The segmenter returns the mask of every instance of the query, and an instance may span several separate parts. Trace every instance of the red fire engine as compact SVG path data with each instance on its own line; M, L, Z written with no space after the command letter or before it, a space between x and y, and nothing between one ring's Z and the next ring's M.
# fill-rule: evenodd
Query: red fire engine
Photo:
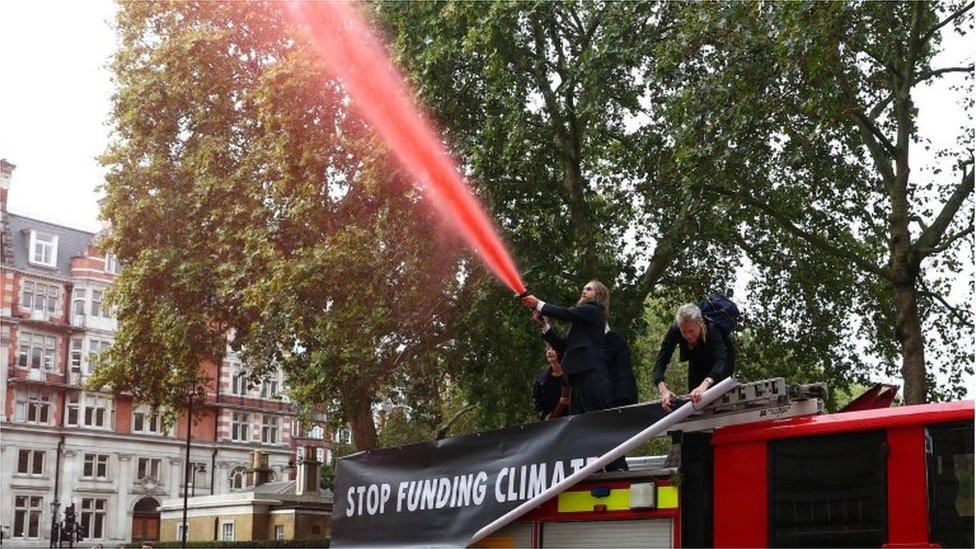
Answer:
M629 458L632 471L597 475L569 489L482 542L478 547L670 547L693 546L742 547L794 546L974 547L973 483L974 401L877 408L860 399L851 410L832 414L810 413L812 403L823 406L817 397L789 401L779 400L734 413L689 421L671 435L680 443L680 466L668 467L663 458Z

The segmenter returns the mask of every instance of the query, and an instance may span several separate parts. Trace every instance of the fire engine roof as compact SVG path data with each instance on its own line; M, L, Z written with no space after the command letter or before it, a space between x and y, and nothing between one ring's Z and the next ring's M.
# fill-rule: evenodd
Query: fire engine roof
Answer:
M718 445L753 441L821 435L833 433L870 430L966 420L972 420L974 416L974 400L904 406L800 417L729 426L717 429L712 437L712 445Z

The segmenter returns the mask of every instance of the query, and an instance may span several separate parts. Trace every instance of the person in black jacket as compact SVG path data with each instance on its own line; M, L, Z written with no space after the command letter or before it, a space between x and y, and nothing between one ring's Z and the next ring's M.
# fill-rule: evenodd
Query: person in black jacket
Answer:
M728 347L718 328L705 321L698 306L689 302L679 307L675 317L675 323L671 325L662 342L653 370L653 381L661 393L662 405L666 411L671 411L671 404L675 396L666 385L665 378L665 371L676 347L680 347L680 361L688 361L688 386L690 399L697 404L707 389L731 374L732 362Z
M631 351L626 341L615 330L608 330L605 335L604 352L607 357L607 365L609 384L609 407L616 407L629 405L637 403L638 399L637 387L632 365Z
M530 294L522 298L523 305L540 313L544 316L570 322L571 326L564 339L550 329L543 328L543 336L561 356L561 365L568 378L571 390L571 413L575 414L604 409L608 404L608 385L606 359L603 349L605 327L609 309L609 293L604 285L598 281L591 281L584 286L579 302L573 307L566 308L546 303Z
M532 392L533 403L539 420L555 419L564 415L569 407L569 400L570 390L568 380L561 367L558 355L551 345L546 344L546 354L547 364L533 381Z

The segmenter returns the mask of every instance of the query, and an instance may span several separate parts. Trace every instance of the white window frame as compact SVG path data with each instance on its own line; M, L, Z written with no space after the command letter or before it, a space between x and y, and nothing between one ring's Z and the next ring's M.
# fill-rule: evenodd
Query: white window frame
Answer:
M78 392L70 392L66 395L65 404L65 425L77 427L81 422L82 398L82 394Z
M164 434L163 421L162 415L157 411L153 411L148 407L143 405L136 408L133 412L132 433L151 435L159 435ZM137 416L141 416L142 427L138 425L140 420Z
M83 455L82 474L82 478L87 479L107 479L109 475L109 455L105 454L87 453ZM90 474L87 470L90 464L91 471Z
M234 521L221 521L221 541L235 541L235 525ZM230 527L228 533L228 526Z
M72 291L71 316L87 316L87 308L88 288L84 287L74 287Z
M145 479L151 479L157 481L161 481L162 467L162 458L157 458L139 457L137 463L136 479L140 480Z
M50 372L55 371L58 363L58 337L50 334L20 329L18 334L17 367L24 369L38 369ZM37 358L37 366L33 365Z
M13 511L14 522L11 529L11 537L14 539L39 539L41 536L41 532L43 524L43 497L29 494L14 494L14 513ZM21 533L20 537L16 535L18 526L18 518L20 518ZM34 535L30 535L31 523L35 523L35 530ZM22 505L19 500L24 497Z
M19 308L24 311L39 312L47 316L56 316L61 314L61 297L63 289L60 285L30 279L26 279L21 282Z
M266 414L262 416L261 431L261 440L262 444L277 444L280 442L281 418L278 416Z
M248 392L248 384L247 373L240 364L235 363L231 367L231 394L239 396L246 396Z
M56 268L57 264L58 240L58 236L45 233L34 230L31 230L30 235L28 259L30 264L42 266L50 268ZM38 250L38 246L42 246L48 248L46 254L42 252L42 256L39 260L37 256ZM50 242L40 242L40 236L51 238ZM49 254L49 257L42 257Z
M78 525L82 530L82 534L86 540L101 540L106 538L108 510L108 500L104 498L82 498L82 504L78 516ZM96 527L97 522L101 528L100 535L95 535ZM87 524L88 528L84 528L86 515L88 519ZM101 521L95 520L100 517ZM99 502L102 504L99 508Z
M113 401L110 397L94 394L84 394L80 401L80 418L81 426L91 429L106 430L112 430L114 425L114 410ZM98 414L101 409L102 413Z
M274 527L274 540L285 540L284 531L284 524L276 524Z
M232 469L229 475L229 487L231 491L243 490L247 488L248 484L248 476L246 468L241 466L239 466Z
M112 253L106 253L104 257L104 272L110 274L118 274L118 260L116 255Z
M176 541L181 541L183 537L183 532L185 525L186 524L181 521L177 524Z
M69 343L69 366L71 371L82 372L84 369L84 340L79 338L72 338Z
M33 449L18 449L17 468L16 474L20 476L33 476L37 477L44 476L45 454L47 453L43 450ZM24 470L21 470L21 457L25 455L27 456L25 464L26 466Z
M87 352L85 355L83 362L84 366L83 371L87 374L92 374L93 372L94 361L92 355L97 353L101 353L107 350L112 345L113 341L109 339L95 338L88 338L86 341Z
M248 442L252 439L251 426L251 418L248 412L231 411L231 431L230 436L231 440L241 442Z
M104 306L103 307L105 289L99 289L91 288L90 291L89 308L90 316L94 318L109 318Z
M15 392L15 420L22 423L38 425L51 425L53 421L53 399L50 393L34 389L28 389ZM32 410L34 413L34 419L30 418ZM46 416L46 420L42 421L41 416Z

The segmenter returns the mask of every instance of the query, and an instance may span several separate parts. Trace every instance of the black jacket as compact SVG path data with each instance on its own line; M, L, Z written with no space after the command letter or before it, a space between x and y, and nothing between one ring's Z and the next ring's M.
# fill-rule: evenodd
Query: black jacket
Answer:
M703 382L706 377L711 377L715 383L731 375L733 368L733 357L731 351L719 329L706 321L705 336L705 342L693 349L689 348L677 325L672 324L662 342L653 370L653 381L656 387L665 377L665 371L676 347L680 347L680 360L688 362L688 391L692 390Z
M606 368L606 357L603 350L604 334L606 320L601 306L594 302L585 302L573 307L565 308L546 303L540 312L545 316L556 319L571 322L571 326L564 339L555 337L550 341L550 336L556 335L550 330L543 335L561 357L561 365L566 375L572 375L589 369Z
M547 365L536 377L533 382L532 389L532 393L533 403L538 419L545 420L550 413L558 406L560 398L565 394L568 398L569 392L569 388L566 373L559 377L553 377L551 374L551 367ZM563 411L561 415L565 415L568 411L568 406Z
M637 403L638 396L635 378L632 366L631 351L626 341L616 332L611 330L606 332L603 349L607 357L607 364L609 383L609 403L610 407L622 406Z

